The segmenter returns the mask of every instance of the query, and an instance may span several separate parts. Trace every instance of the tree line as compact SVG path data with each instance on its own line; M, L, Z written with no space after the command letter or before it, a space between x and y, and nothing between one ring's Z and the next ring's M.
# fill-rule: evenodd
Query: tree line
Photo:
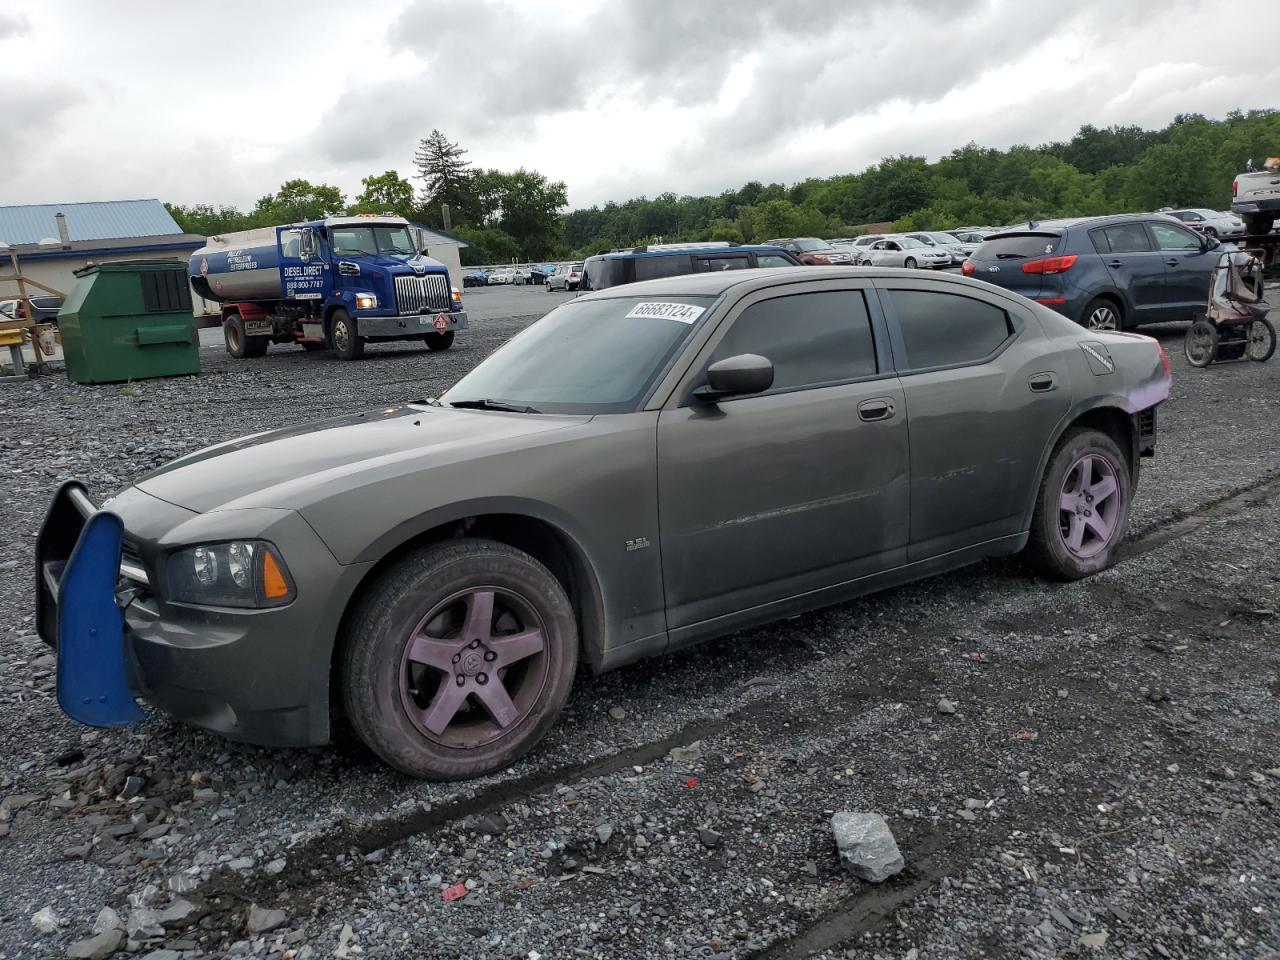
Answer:
M1002 225L1026 220L1187 206L1226 209L1233 178L1246 161L1280 153L1280 111L1233 111L1220 121L1185 113L1158 131L1133 126L1083 127L1068 141L998 150L969 143L932 162L915 154L889 157L859 173L806 179L790 185L754 182L716 195L696 196L667 193L562 212L567 205L566 186L532 170L477 170L466 159L466 151L436 130L421 141L414 158L419 190L393 170L363 179L363 191L348 204L337 187L291 179L246 213L229 207L167 205L184 230L204 235L320 217L335 212L394 212L430 226L444 227L442 206L448 205L451 231L473 245L462 252L464 264L571 258L654 241L718 240L756 242L780 236L848 236L868 224L892 223L894 229L944 229L967 225Z

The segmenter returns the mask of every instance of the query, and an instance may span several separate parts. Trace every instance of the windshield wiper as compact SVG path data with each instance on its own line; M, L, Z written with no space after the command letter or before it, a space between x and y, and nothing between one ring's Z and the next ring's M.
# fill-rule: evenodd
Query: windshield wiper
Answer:
M489 399L475 399L473 400L465 400L452 401L448 404L455 408L480 409L522 413L539 413L537 409L531 406L509 403L501 400Z

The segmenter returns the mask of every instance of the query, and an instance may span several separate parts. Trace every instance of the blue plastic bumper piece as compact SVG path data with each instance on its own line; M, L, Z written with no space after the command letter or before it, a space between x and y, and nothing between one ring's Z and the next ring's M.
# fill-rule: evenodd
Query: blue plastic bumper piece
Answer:
M58 704L69 717L83 724L98 727L124 726L141 721L144 716L129 688L125 672L123 612L117 604L115 594L122 551L123 525L119 517L108 511L98 511L89 516L62 573L57 598L57 662L56 685Z

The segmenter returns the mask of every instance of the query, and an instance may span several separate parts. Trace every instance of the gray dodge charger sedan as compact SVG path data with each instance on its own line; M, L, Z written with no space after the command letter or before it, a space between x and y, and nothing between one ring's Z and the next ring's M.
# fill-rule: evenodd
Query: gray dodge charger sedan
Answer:
M96 508L84 487L69 482L57 493L37 543L37 621L41 637L58 648L58 701L72 718L103 726L139 719L137 696L188 722L240 739L275 745L323 744L341 714L375 753L404 772L433 779L474 776L510 764L547 733L567 699L580 658L599 670L991 557L1023 551L1045 576L1077 579L1105 568L1125 531L1141 458L1154 453L1157 405L1169 395L1169 364L1156 341L1137 334L1087 332L1046 307L982 282L914 271L819 267L695 274L613 288L563 304L505 344L439 398L237 439L176 460Z

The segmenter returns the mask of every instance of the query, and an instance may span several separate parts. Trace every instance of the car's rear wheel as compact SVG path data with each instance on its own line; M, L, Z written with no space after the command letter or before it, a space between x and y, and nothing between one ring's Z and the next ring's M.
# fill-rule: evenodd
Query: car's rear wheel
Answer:
M1095 429L1069 430L1054 450L1043 478L1032 520L1027 556L1043 575L1062 580L1079 579L1106 569L1127 528L1132 487L1128 461L1111 437Z
M424 335L424 340L431 351L441 351L450 349L454 342L455 336L455 331L450 330L442 333L440 332L429 333Z
M486 540L463 540L435 544L406 556L383 574L360 601L352 619L343 661L343 695L352 725L366 745L392 766L412 775L430 779L457 779L477 776L506 767L535 745L555 722L569 694L577 664L578 636L572 608L560 582L538 560L508 545Z
M1090 330L1103 331L1118 331L1122 329L1122 321L1119 309L1114 301L1100 297L1094 299L1087 305L1083 315L1083 326Z
M366 342L358 335L356 323L344 309L338 309L333 314L330 321L330 338L335 355L341 360L357 360L363 357Z
M914 257L907 257L904 261L904 267L908 269L915 269L917 265L917 262Z

